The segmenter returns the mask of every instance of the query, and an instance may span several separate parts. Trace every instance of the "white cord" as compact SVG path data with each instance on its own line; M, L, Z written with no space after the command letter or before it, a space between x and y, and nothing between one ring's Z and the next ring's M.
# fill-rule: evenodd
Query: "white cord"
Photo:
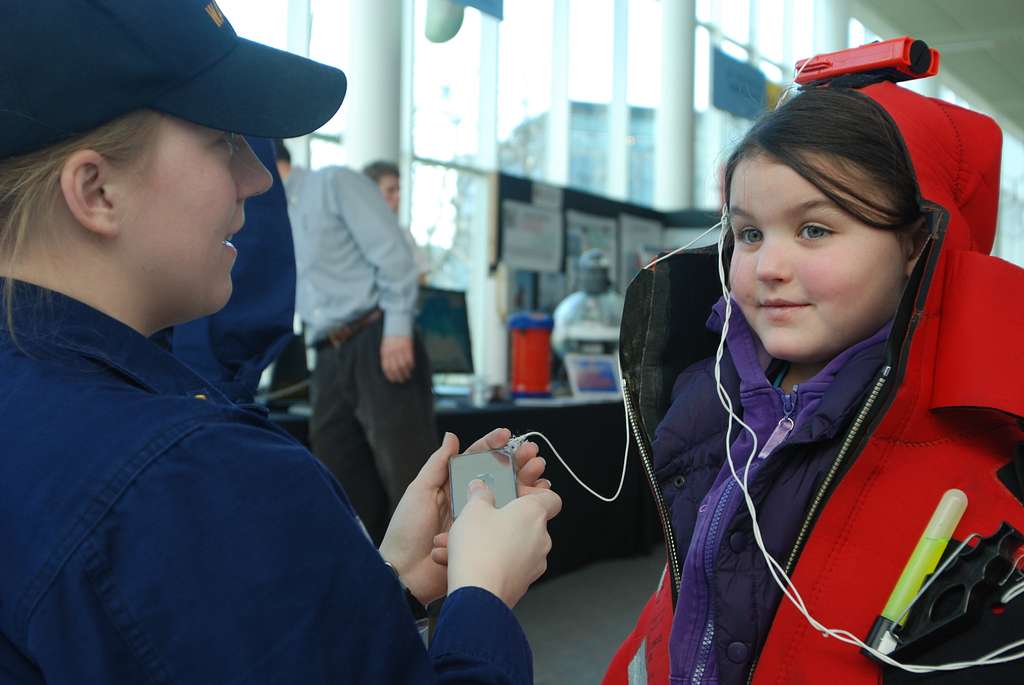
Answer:
M1001 598L1001 603L1005 605L1018 596L1024 593L1024 582L1021 582L1007 590Z
M644 267L644 270L648 269L665 259L673 256L687 249L716 229L722 226L726 218L724 208L723 209L723 215L719 222L709 228L685 245L674 250L653 260Z
M935 571L931 573L929 578L907 605L902 614L899 615L895 622L902 625L905 619L914 605L940 576L957 558L962 550L966 548L973 539L983 537L977 533L972 533L967 536Z
M757 452L758 442L755 432L734 413L731 399L721 382L721 363L732 310L732 299L725 278L723 256L724 241L728 225L726 212L723 208L722 232L718 242L718 269L725 305L725 319L715 359L715 379L720 403L728 414L727 429L725 435L726 460L733 478L741 489L751 520L755 541L767 563L770 575L785 595L812 627L826 637L833 637L842 642L856 646L870 653L882 662L911 673L924 673L959 670L971 667L1002 663L1024 658L1024 651L1006 656L998 656L1006 652L1024 646L1024 639L1006 645L975 660L935 665L902 664L865 643L858 637L847 630L828 628L810 614L798 590L783 568L766 549L758 522L756 509L747 485L750 466ZM753 446L744 468L743 480L739 478L732 460L731 447L731 434L734 420L753 437Z
M814 58L813 56L812 58L806 59L794 76L790 86L785 89L781 94L774 109L776 110L783 106L788 99L791 97L794 90L799 90L800 87L797 81L805 68Z
M999 584L1001 586L1008 582L1015 572L1021 575L1021 570L1019 569L1020 563L1024 558L1024 553L1020 553L1014 560L1009 570L1006 575Z
M509 441L509 446L514 444L513 449L530 436L537 436L543 439L556 457L576 482L586 491L601 501L608 503L614 502L620 495L623 488L627 465L630 439L630 426L628 412L625 419L626 431L626 442L620 479L616 492L610 497L604 496L592 489L577 476L573 470L558 452L549 439L539 431L531 431L518 436Z

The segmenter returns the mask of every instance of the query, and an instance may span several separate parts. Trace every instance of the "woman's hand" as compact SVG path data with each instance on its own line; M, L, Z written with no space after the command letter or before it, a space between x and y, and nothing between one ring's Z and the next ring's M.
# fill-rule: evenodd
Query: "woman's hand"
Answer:
M448 460L459 452L459 441L453 434L446 434L439 449L430 456L399 502L380 548L381 556L393 565L404 583L422 604L426 604L447 593L447 532L452 525L448 481ZM541 478L545 467L544 459L537 457L537 446L526 441L516 452L520 496L549 488L551 484ZM505 447L511 435L507 429L496 429L473 444L468 451L481 451Z
M461 587L471 586L486 589L501 599L510 608L514 607L529 587L547 568L546 557L552 547L546 523L561 510L561 498L549 489L539 488L520 497L499 509L494 508L494 494L478 479L469 484L469 500L449 533L448 585L450 593Z
M521 496L534 493L540 490L551 490L551 484L549 480L542 477L546 467L546 462L543 458L538 456L539 448L534 442L526 441L520 445L515 454L517 465L517 495ZM437 564L448 565L448 532L443 532L434 537L431 554L432 558ZM471 447L470 452L477 451ZM450 520L446 529L451 526Z

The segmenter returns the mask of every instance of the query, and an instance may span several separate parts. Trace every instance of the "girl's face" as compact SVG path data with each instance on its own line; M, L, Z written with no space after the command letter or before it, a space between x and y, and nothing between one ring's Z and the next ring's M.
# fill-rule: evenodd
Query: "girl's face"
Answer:
M144 317L154 330L215 312L225 305L232 291L230 274L237 252L227 240L244 225L244 199L268 190L273 180L243 138L166 116L162 117L146 161L134 181L125 223L128 230L122 250L135 274L131 280L145 306Z
M912 242L893 231L873 228L845 213L814 186L790 168L761 154L739 162L731 182L729 215L735 244L729 272L733 296L769 354L813 375L841 351L877 332L893 315L914 261Z

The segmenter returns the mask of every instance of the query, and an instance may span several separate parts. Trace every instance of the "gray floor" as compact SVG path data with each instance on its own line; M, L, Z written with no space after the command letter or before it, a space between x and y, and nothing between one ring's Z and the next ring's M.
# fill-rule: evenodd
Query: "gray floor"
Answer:
M534 656L535 685L588 685L599 683L614 652L633 627L641 609L656 587L664 564L664 548L658 543L647 556L598 563L540 584L531 589L516 607L515 612L529 639Z

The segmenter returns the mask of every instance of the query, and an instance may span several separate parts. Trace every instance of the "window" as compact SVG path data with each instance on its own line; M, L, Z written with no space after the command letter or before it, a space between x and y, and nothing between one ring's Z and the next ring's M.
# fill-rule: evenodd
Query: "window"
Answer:
M264 0L256 4L249 0L220 0L218 4L239 36L283 50L288 50L288 0Z
M792 34L792 51L790 61L791 63L783 65L785 72L791 74L795 62L801 59L812 57L814 53L814 0L792 0L792 16L786 18Z
M553 0L532 0L528 2L507 2L499 36L498 115L497 128L499 144L499 168L509 173L535 178L542 178L546 169L545 164L548 127L548 116L551 104L551 68L553 52Z
M417 157L474 164L479 150L479 129L481 70L481 17L478 11L466 11L463 23L456 36L447 42L438 44L430 42L425 36L426 0L416 0L415 5L415 27L413 71L413 151Z
M720 21L720 27L724 36L740 44L748 44L750 40L750 0L718 0L719 10L718 20Z
M570 102L569 144L570 148L569 169L569 185L598 194L604 194L607 187L609 132L609 108L608 103Z
M312 59L345 70L349 58L347 51L348 41L344 29L348 26L349 0L310 0L310 23L308 56ZM310 167L315 168L330 165L340 165L346 163L343 146L344 136L345 108L342 107L335 116L317 131L310 143Z
M785 42L786 27L784 23L786 0L757 0L757 30L758 50L762 58L775 65L783 65L787 58ZM776 82L781 82L781 78L776 79Z
M662 16L661 3L657 0L630 0L629 5L627 55L627 103L629 114L627 143L628 147L628 200L650 206L654 201L654 172L655 112L661 101L662 59Z
M318 169L329 166L344 166L347 160L344 148L339 139L325 137L319 131L309 136L309 168Z
M993 253L1024 268L1024 141L1012 134L1004 132L1000 190L998 226Z
M864 45L880 40L880 37L865 27L863 23L855 18L851 18L849 22L848 37L848 45L851 47L856 47Z
M412 168L411 189L412 224L410 230L415 240L426 252L430 268L429 277L432 286L463 290L469 285L469 267L472 255L472 222L476 213L482 211L481 204L486 184L482 176L431 163L414 162Z
M569 135L569 183L572 186L604 195L607 188L609 141L609 104L612 98L612 89L614 26L614 0L570 0L569 65L568 88L570 104Z
M814 0L698 0L696 6L694 97L695 132L693 188L695 206L717 209L721 203L720 170L729 153L750 127L752 120L715 108L712 101L714 74L711 56L717 49L736 60L749 63L761 71L769 82L785 87L792 78L795 60L812 56L814 24Z

